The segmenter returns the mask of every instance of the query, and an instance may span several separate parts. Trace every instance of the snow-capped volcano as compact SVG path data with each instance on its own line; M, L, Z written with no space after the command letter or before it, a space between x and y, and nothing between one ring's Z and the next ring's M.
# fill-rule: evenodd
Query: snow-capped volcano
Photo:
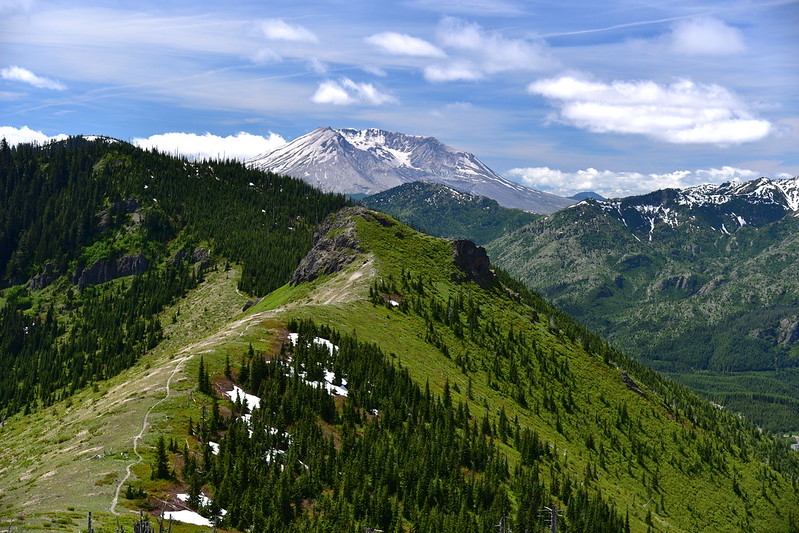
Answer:
M440 183L462 192L493 198L502 206L522 209L538 213L551 213L574 203L573 200L535 190L502 178L470 153L459 151L431 137L415 136L375 129L358 130L323 127L302 136L268 153L255 157L247 162L248 166L300 178L322 190L347 194L374 194L408 182L425 181Z

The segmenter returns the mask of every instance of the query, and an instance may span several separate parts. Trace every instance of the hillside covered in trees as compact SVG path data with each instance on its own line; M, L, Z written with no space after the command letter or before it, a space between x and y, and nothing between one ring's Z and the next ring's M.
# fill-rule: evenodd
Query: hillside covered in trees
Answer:
M154 520L163 514L232 531L492 531L501 522L514 531L541 531L545 508L559 510L558 531L797 531L799 457L783 442L631 360L490 263L484 251L467 241L448 241L421 234L381 213L346 206L343 198L319 193L294 180L250 171L235 163L195 164L135 149L123 143L74 139L58 145L4 149L4 190L30 200L30 214L9 202L2 207L3 248L6 252L3 327L16 340L2 344L2 364L16 372L0 429L0 528L13 518L28 531L74 530L91 510L96 531L115 531L143 511ZM81 207L61 196L85 194L85 231L68 216L53 228L38 223L49 203L83 214ZM48 183L58 153L68 164L60 189ZM53 234L39 256L37 238L21 246L24 231ZM128 274L129 257L143 257L148 267ZM207 531L209 526L182 525L176 531ZM47 372L28 378L31 362Z

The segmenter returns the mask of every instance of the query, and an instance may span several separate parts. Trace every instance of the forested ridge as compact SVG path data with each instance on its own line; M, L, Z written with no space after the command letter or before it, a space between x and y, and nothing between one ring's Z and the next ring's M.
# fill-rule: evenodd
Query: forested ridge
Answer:
M178 465L169 478L189 492L193 507L226 527L264 531L360 531L369 526L391 531L490 531L503 518L512 531L537 530L544 525L538 514L551 505L563 511L559 531L764 530L795 531L799 463L787 446L738 417L715 408L684 388L629 359L502 271L475 284L472 273L453 267L450 245L414 233L381 214L344 214L356 218L360 246L380 259L379 272L368 289L369 301L339 309L300 308L271 334L285 340L274 348L238 352L222 349L200 366L198 380L211 408L190 417L187 431L166 436L178 443L189 437L189 446L174 446L161 462ZM260 406L250 412L241 398L231 401L225 392L235 384L260 398ZM325 381L347 388L344 394L319 385ZM286 331L298 333L296 340L286 340Z
M52 403L89 383L109 377L128 367L162 338L158 314L163 307L198 284L210 262L209 252L220 260L242 263L240 289L256 296L264 294L286 282L297 262L310 247L314 227L324 216L346 204L343 197L323 194L298 180L250 170L235 162L194 163L147 151L110 139L88 140L80 137L41 146L23 145L12 147L0 140L0 273L6 286L0 322L0 416ZM116 264L132 257L134 278L113 281ZM79 273L100 271L99 278L84 284ZM191 253L201 246L203 251L197 264Z
M236 531L362 531L369 526L389 532L492 531L502 519L511 531L541 530L544 507L560 509L558 531L797 531L799 457L781 441L632 360L488 261L484 251L465 241L451 242L421 234L381 213L346 206L344 198L320 193L296 180L252 171L232 162L190 163L108 140L74 139L41 147L3 148L3 190L31 206L18 212L11 201L2 205L3 248L6 252L0 346L0 416L13 415L1 430L12 461L0 456L0 479L10 487L1 496L0 516L28 516L39 504L36 492L63 473L88 470L85 481L70 479L69 510L95 509L99 531L114 531L113 496L117 512L194 510ZM228 327L169 347L168 334L209 317L208 284L229 278L227 293L237 297L232 273L243 272L237 288L263 299L234 307ZM305 254L318 269L310 281L288 280ZM44 531L63 519L64 510L47 508ZM63 428L33 428L26 420L56 420ZM257 408L235 391L234 386L260 398ZM53 171L65 166L70 169L56 187ZM39 214L59 226L51 230L39 225ZM102 443L112 439L123 449L106 450ZM81 197L85 209L66 200ZM128 420L135 410L145 419Z

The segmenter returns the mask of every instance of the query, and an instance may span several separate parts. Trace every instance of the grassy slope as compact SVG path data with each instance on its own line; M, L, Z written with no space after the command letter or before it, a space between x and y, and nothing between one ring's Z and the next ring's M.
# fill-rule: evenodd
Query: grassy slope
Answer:
M589 434L606 445L605 467L592 484L622 510L629 509L633 531L646 530L645 517L651 510L657 531L715 531L737 529L749 522L756 531L786 531L786 512L797 507L797 498L787 481L760 463L743 461L723 450L727 472L697 466L696 450L687 442L703 438L701 432L671 419L658 396L645 390L645 400L625 386L618 371L584 352L578 343L561 344L544 315L535 320L522 308L501 295L490 296L470 284L459 287L451 282L451 247L446 243L399 226L384 227L359 221L358 229L368 253L339 273L299 287L283 287L243 314L238 312L246 299L235 292L236 271L209 274L208 281L163 315L166 325L179 307L177 323L167 325L168 340L129 371L54 407L27 417L15 416L0 431L3 449L0 464L0 529L13 517L23 517L26 531L61 529L71 531L84 524L86 510L95 511L97 531L111 531L117 519L108 511L117 487L133 459L132 440L142 428L146 411L152 410L140 449L145 460L133 468L133 486L142 485L153 498L169 499L174 490L165 484L148 481L155 439L161 434L184 441L189 417L199 420L204 397L196 393L187 408L187 391L194 388L201 353L219 387L226 356L235 363L250 343L260 350L275 349L284 337L283 323L290 317L308 317L379 344L421 382L429 380L432 392L441 393L447 378L453 386L454 399L467 399L468 379L472 377L472 399L467 400L473 417L481 419L487 408L494 417L503 406L511 419L516 415L523 425L536 428L542 438L556 446L576 480L581 479L589 462L596 468L599 456L584 443ZM570 383L540 382L532 393L538 402L546 391L562 397L571 392L578 407L574 414L562 417L562 431L557 432L555 416L546 410L525 409L489 386L486 371L476 370L465 375L454 362L424 340L425 324L420 317L368 303L368 288L374 277L399 277L400 269L421 273L432 280L431 290L443 301L452 293L463 291L477 299L484 315L537 339L548 353L552 349L559 365L567 361L573 377ZM623 403L633 421L638 421L645 445L658 449L659 464L636 462L625 436L617 432L617 447L604 440L601 424L611 424ZM463 341L442 329L454 357L461 351L478 351L470 341ZM745 500L732 493L730 473L738 472ZM165 395L165 382L174 371L170 397L155 406ZM102 459L85 459L112 446L114 454ZM130 502L121 498L116 511L126 514ZM652 489L651 475L658 469L660 489ZM514 463L518 458L513 450L500 444ZM203 530L184 525L182 531ZM685 472L670 463L679 463Z

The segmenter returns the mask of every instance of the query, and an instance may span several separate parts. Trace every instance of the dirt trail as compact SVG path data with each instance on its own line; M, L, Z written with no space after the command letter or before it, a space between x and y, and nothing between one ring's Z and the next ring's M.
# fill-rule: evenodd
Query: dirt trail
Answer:
M119 496L123 486L131 478L133 468L144 460L137 448L149 425L150 416L156 407L170 398L172 379L181 372L185 363L197 354L209 352L212 347L245 335L249 328L294 307L301 305L328 305L353 301L359 298L357 287L363 284L368 284L375 273L373 258L368 255L357 270L348 272L334 278L304 299L276 309L253 313L228 323L217 331L194 343L188 345L177 351L178 359L167 362L174 365L165 384L165 396L153 404L145 413L139 433L133 437L133 451L137 458L126 466L126 475L119 480L109 509L112 514L121 516L117 509Z
M131 469L136 465L142 462L143 458L138 451L138 443L142 438L149 424L149 418L153 410L164 401L170 397L171 390L170 388L171 382L174 377L182 367L184 362L188 360L192 356L185 356L175 361L175 366L165 384L166 395L150 407L145 414L140 432L133 438L133 450L137 457L137 460L127 464L125 476L121 479L116 488L114 497L109 508L114 515L121 515L116 510L120 492L123 485L131 476Z

